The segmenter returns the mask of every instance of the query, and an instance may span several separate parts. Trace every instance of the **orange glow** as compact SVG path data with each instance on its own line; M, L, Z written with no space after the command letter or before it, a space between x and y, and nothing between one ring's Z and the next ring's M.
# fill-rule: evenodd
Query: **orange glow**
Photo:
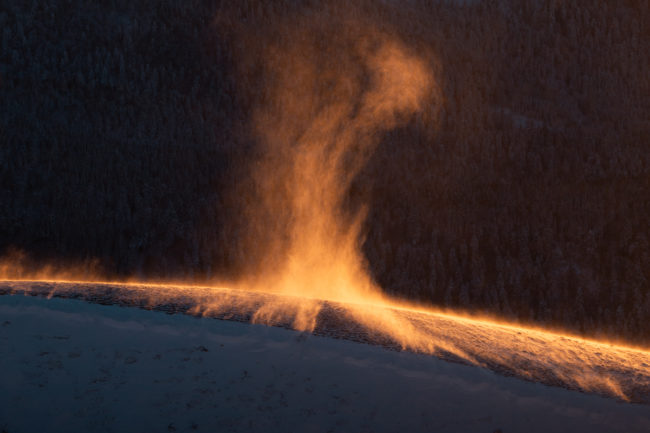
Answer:
M427 59L414 53L393 36L369 26L353 22L342 23L336 32L327 29L329 49L317 49L322 33L322 16L312 21L305 18L282 40L263 49L263 59L268 85L254 114L253 128L263 150L253 172L260 200L245 196L251 229L250 251L261 252L262 261L250 270L248 278L228 285L237 289L145 283L101 282L107 278L90 266L75 268L42 267L34 272L19 264L25 257L9 257L0 267L0 276L6 279L53 280L34 283L0 282L16 293L47 290L49 294L93 290L93 286L114 287L120 298L137 305L190 304L192 314L222 317L248 313L252 322L273 325L288 324L296 330L314 332L320 326L324 311L335 311L346 324L355 324L373 339L410 351L455 359L533 380L541 380L581 390L601 393L627 400L648 400L638 394L650 390L650 352L484 319L431 310L388 298L372 280L361 250L366 207L354 208L345 202L353 181L386 131L403 124L430 105L440 104L439 87Z
M262 159L253 165L253 174L261 200L252 202L247 211L252 234L248 245L262 257L261 269L250 270L246 280L236 285L252 290L269 291L286 295L361 304L370 302L384 304L384 296L367 271L367 263L361 252L363 222L367 212L366 205L357 203L355 208L345 201L353 180L372 153L383 133L406 122L426 104L438 104L437 83L426 60L412 52L396 38L369 25L351 21L333 23L300 16L287 31L289 37L262 50L263 67L268 79L265 93L253 116L254 129L263 154ZM310 307L297 314L296 328L312 330L318 308ZM275 312L273 306L265 306L258 315L260 321L286 311L282 304ZM328 47L322 48L322 40L326 33ZM275 229L266 229L271 221Z
M43 262L35 260L23 251L15 248L10 248L0 259L0 279L9 280L64 280L87 281L106 280L108 277L100 265L99 260L93 259L84 260L73 263L69 261L63 262L57 262L51 261Z

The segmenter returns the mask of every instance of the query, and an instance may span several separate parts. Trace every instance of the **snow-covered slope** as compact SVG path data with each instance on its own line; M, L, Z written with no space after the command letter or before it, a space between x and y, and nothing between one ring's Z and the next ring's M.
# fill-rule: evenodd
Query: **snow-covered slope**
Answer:
M591 392L628 401L650 404L650 351L583 339L540 329L531 329L487 319L479 319L432 311L422 311L415 306L406 308L394 304L381 305L331 301L226 288L165 285L87 282L37 281L0 281L0 294L27 294L35 296L79 299L101 304L135 307L189 315L263 324L308 331L314 335L337 338L430 355L443 359L487 368L501 374L580 391Z
M93 305L77 300L0 295L0 431L18 432L101 431L111 432L224 431L295 432L360 431L505 432L650 432L650 408L496 375L488 370L441 361L431 356L385 350L381 347L307 335L285 329L110 306Z

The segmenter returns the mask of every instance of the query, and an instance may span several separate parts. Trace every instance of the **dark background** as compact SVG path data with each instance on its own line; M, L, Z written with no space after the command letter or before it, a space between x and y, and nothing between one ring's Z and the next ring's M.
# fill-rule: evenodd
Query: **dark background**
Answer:
M376 280L391 294L437 305L496 313L509 318L567 328L593 336L608 336L650 344L650 79L650 6L647 0L596 0L588 2L495 0L460 3L439 1L365 2L359 9L391 28L408 46L432 49L439 63L443 103L436 124L423 115L386 135L351 190L350 195L371 198L364 251ZM236 49L223 28L233 24L270 21L296 11L319 10L318 2L253 0L224 2L195 0L105 1L57 0L1 1L0 9L0 250L21 249L36 260L83 260L95 257L111 275L188 279L237 278L251 260L241 241L244 226L239 203L251 186L246 166L257 146L248 131L258 76L235 67Z

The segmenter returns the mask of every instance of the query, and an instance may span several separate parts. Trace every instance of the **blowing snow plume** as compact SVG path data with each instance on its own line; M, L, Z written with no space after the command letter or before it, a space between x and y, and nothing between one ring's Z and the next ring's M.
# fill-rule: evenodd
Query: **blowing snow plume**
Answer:
M104 281L108 279L107 273L101 265L99 260L91 258L74 262L69 261L37 260L32 257L24 251L16 248L10 248L0 256L0 280L64 280L87 281ZM111 279L116 280L115 276Z
M264 87L253 115L253 129L261 150L261 157L252 165L256 196L246 209L249 220L249 250L256 250L261 260L251 279L242 284L250 288L303 297L357 303L382 303L384 298L370 276L361 250L363 225L367 211L366 205L354 203L349 194L352 182L386 132L407 122L420 110L425 102L435 103L436 86L429 65L396 37L368 22L336 18L321 13L296 17L286 21L281 31L263 39L273 41L262 49L251 50L259 54ZM316 311L301 301L296 327L313 329ZM260 315L275 315L278 308L268 307Z
M580 354L575 361L567 353L566 344L554 336L538 350L530 340L518 341L519 328L503 327L488 320L474 321L426 309L426 320L410 320L420 307L388 298L373 281L361 250L367 205L352 197L351 185L386 132L409 122L416 115L435 113L442 100L431 59L400 40L384 21L357 17L365 15L324 9L291 16L270 30L254 20L236 32L235 44L240 56L239 73L244 86L253 86L252 127L260 155L250 164L255 193L240 196L247 221L247 249L251 257L247 277L236 286L257 292L273 292L283 296L244 296L237 291L197 304L193 312L218 317L228 316L233 311L249 311L253 322L291 327L312 332L340 319L346 328L359 326L379 341L388 341L402 349L455 359L496 370L506 365L509 373L534 380L537 368L530 364L543 357L544 368L552 372L554 383L629 399L615 373L602 372L602 360ZM443 328L442 322L431 323L431 317L453 318L453 325ZM461 323L472 323L469 333L461 332ZM506 346L516 349L504 352L502 344L507 339ZM489 323L490 332L481 333Z
M225 251L227 255L244 253L248 267L234 271L247 276L236 284L196 286L192 280L173 285L107 277L92 260L71 267L69 263L40 263L17 251L0 260L0 277L22 281L0 281L0 294L23 294L67 297L95 302L131 306L284 326L332 337L344 338L460 360L523 378L647 403L650 386L650 351L585 340L568 335L521 327L488 318L471 318L400 303L382 294L370 275L362 252L364 220L370 203L360 197L354 181L387 132L420 116L429 125L442 101L435 71L436 63L429 50L415 49L416 40L398 38L400 9L381 14L340 5L343 9L332 9L333 1L319 8L277 17L263 8L282 10L278 2L252 2L250 9L263 17L258 23L254 17L237 17L217 22L232 39L232 53L236 53L240 103L251 122L243 126L255 140L256 148L244 150L251 176L236 177L241 188L221 211L242 210L246 221L247 247ZM393 2L372 2L390 8ZM232 239L242 239L233 229Z

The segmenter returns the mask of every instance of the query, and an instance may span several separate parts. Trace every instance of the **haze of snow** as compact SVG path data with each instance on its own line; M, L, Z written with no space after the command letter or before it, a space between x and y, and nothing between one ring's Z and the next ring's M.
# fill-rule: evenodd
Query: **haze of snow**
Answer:
M499 376L484 369L445 362L426 355L391 351L378 347L319 337L277 328L100 305L71 300L15 296L0 296L0 430L8 433L76 431L101 432L181 432L185 431L342 432L396 432L400 431L471 432L646 432L650 431L650 408Z

